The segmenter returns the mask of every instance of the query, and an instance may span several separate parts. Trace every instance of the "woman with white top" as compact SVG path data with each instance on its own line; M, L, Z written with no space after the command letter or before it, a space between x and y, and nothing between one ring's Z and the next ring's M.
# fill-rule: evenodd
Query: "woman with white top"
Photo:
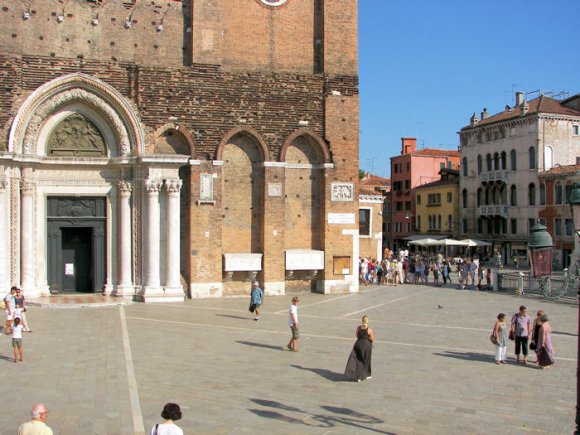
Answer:
M150 434L153 435L183 435L183 431L180 427L175 424L175 421L181 419L182 415L179 405L172 403L166 403L162 412L161 417L166 420L162 423L157 424L152 427Z

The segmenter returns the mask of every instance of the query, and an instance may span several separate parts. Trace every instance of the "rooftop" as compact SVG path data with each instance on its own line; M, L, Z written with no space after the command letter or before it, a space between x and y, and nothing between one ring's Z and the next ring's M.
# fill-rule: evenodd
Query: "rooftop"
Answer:
M527 104L529 108L524 116L536 115L540 113L564 115L580 117L580 111L578 111L565 105L565 101L559 101L544 95L522 104ZM517 106L512 108L508 106L506 110L480 120L473 126L469 125L462 128L462 130L474 128L512 119L520 118L522 117L521 106Z

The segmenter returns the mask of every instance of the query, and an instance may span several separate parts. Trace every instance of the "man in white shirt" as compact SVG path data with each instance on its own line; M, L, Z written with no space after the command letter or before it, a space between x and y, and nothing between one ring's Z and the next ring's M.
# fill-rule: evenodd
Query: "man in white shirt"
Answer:
M44 404L41 403L34 405L31 411L32 420L21 425L18 430L18 435L53 435L53 432L51 428L45 424L49 412Z
M292 304L289 310L289 316L288 323L290 327L292 333L292 337L289 342L287 346L289 350L294 352L298 352L297 346L297 341L299 337L298 321L297 304L299 302L299 298L295 295L292 299Z
M12 325L15 306L15 296L17 287L13 286L10 291L10 293L5 296L4 300L6 307L6 321L5 334L10 336L11 332L11 325Z

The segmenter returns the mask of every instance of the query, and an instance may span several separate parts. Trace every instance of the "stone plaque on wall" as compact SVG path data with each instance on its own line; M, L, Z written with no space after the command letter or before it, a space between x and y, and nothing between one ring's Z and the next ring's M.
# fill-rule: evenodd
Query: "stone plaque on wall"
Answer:
M201 174L200 179L200 200L213 200L213 174Z
M268 183L268 196L271 197L281 197L282 195L282 184L280 183Z
M350 202L354 200L354 187L353 183L331 183L331 201L335 201Z
M354 213L328 213L328 223L331 224L355 224L355 217Z

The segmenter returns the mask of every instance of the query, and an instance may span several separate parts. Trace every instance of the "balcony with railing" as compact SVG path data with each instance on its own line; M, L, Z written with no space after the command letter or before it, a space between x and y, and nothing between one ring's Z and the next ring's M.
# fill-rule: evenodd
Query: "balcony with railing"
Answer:
M507 184L509 180L509 171L505 170L498 170L494 171L485 172L480 174L481 182L484 183L491 183L496 182L503 183Z
M487 205L478 207L478 215L482 217L488 217L499 216L504 218L508 218L508 212L509 208L508 205Z

